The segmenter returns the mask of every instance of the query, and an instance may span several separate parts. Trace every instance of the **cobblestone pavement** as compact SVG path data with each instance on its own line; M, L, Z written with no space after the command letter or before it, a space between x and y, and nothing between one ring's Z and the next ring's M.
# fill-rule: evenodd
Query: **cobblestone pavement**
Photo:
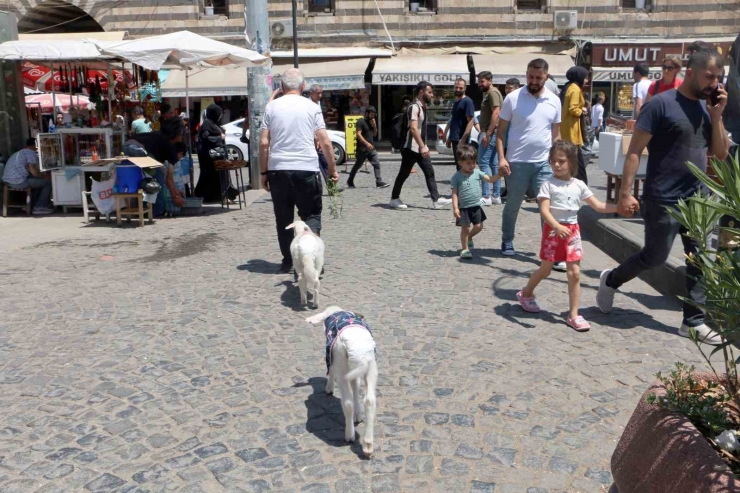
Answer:
M583 272L583 314L595 327L581 335L564 325L567 299L565 274L554 274L538 292L543 314L527 315L516 304L515 295L537 263L539 220L531 204L519 217L518 256L510 260L499 255L501 207L488 208L484 232L477 240L474 261L458 260L458 234L449 211L430 211L421 173L411 176L401 197L411 206L406 212L387 209L390 191L373 189L371 175L359 173L356 190L345 190L344 218L332 221L325 213L326 271L322 287L323 301L365 314L376 335L380 373L375 457L362 461L358 447L342 444L343 416L338 399L324 395L324 343L321 328L307 324L292 277L278 273L279 256L270 202L266 196L244 210L156 222L154 226L118 229L104 223L81 226L79 217L17 218L4 222L12 232L22 220L25 236L0 243L0 492L304 492L309 493L394 492L496 493L600 492L610 485L609 457L637 401L657 371L679 360L699 363L690 343L674 333L680 318L677 302L663 298L640 281L629 284L612 316L601 315L593 305L598 272L615 263L587 243ZM441 189L447 189L452 166L436 166ZM398 164L383 164L386 180L394 177Z

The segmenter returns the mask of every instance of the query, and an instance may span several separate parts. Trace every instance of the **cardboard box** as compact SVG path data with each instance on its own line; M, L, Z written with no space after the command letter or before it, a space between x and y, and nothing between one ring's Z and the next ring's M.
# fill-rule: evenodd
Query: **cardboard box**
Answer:
M163 164L162 164L150 157L135 157L119 156L121 157L103 159L82 165L83 166L104 166L114 164L134 165L143 169L152 168L163 167Z

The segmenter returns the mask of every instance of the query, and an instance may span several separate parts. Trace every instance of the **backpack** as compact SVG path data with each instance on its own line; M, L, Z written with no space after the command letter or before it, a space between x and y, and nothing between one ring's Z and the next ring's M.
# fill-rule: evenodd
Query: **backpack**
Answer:
M399 150L404 147L408 130L408 117L406 112L402 112L395 115L392 120L392 130L391 139L392 149Z

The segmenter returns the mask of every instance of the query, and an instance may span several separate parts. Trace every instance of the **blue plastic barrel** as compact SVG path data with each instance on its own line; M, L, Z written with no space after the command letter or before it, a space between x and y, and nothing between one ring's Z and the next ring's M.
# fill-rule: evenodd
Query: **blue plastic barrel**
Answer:
M116 188L118 193L136 193L139 188L139 184L143 176L140 167L133 165L116 165Z

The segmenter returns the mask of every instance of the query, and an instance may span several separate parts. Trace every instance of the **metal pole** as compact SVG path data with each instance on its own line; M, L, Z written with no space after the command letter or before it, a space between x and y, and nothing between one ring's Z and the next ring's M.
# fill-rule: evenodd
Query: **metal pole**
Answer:
M292 19L293 31L292 35L293 49L293 62L295 68L299 68L298 46L297 31L297 0L292 0Z
M112 106L112 98L110 94L110 89L113 83L112 78L112 73L110 63L106 63L106 74L108 81L108 90L109 92L107 100L108 100L108 120L112 130L114 121L113 117ZM125 75L125 65L122 64L122 71ZM125 134L125 129L123 131Z
M188 69L189 68L185 67L186 89L186 114L189 122L190 119L189 104L189 74Z
M55 83L54 76L55 78L53 63L52 61L51 68L52 93L52 122L56 127L56 96Z
M272 91L271 60L267 60L264 64L248 68L248 88L250 123L250 184L253 189L259 189L261 185L261 179L259 157L259 146L260 136L265 107ZM246 26L245 35L247 46L265 56L270 56L270 29L268 17L267 0L246 0L245 5L245 12Z

